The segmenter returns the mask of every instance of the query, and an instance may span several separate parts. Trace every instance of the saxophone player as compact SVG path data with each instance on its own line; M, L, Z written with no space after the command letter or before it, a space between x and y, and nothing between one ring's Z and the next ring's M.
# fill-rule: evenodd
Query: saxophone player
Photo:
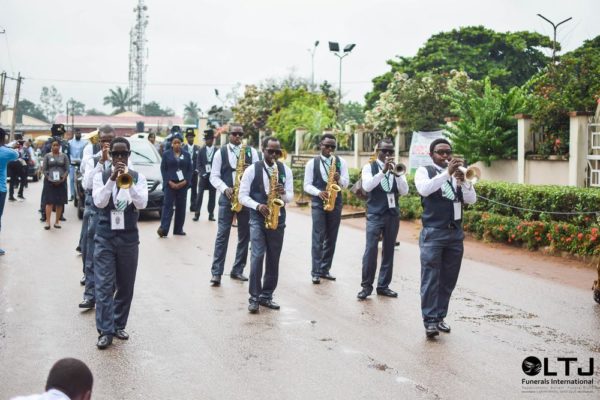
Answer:
M362 289L357 296L360 300L366 299L372 292L377 266L378 238L383 235L382 259L376 291L378 295L390 297L397 297L397 293L388 287L392 279L395 240L399 229L400 214L398 202L399 196L408 194L409 189L405 175L394 175L396 165L393 161L394 145L391 140L384 139L377 144L377 159L365 165L362 170L362 181L363 189L368 192L367 209L366 246L362 262Z
M249 312L254 313L259 312L259 305L276 310L281 307L273 301L273 293L277 285L278 279L279 261L282 248L285 226L286 215L285 204L290 202L294 199L292 170L284 164L276 160L282 155L280 143L275 137L268 136L262 142L263 161L257 161L244 172L240 187L240 200L243 206L247 207L250 211L251 265L249 291Z
M321 278L329 280L336 280L334 276L330 274L341 219L342 207L342 197L338 190L348 187L349 177L346 161L338 156L332 155L336 148L336 140L333 134L325 134L321 137L320 146L320 155L309 161L305 166L304 181L304 191L312 196L311 204L312 224L312 246L311 250L312 260L312 284L319 284Z
M243 173L244 169L259 159L257 151L249 146L242 145L243 129L241 125L231 124L229 134L229 143L220 147L213 157L209 181L220 193L218 216L218 228L211 271L212 277L210 282L214 286L219 286L221 282L221 277L224 271L224 267L230 233L233 220L235 214L237 220L238 240L236 255L230 274L230 278L246 282L249 279L242 274L247 260L248 248L250 238L249 223L249 211L243 207L238 207L239 212L232 210L232 203L239 203L239 196L235 195L239 189L240 179Z

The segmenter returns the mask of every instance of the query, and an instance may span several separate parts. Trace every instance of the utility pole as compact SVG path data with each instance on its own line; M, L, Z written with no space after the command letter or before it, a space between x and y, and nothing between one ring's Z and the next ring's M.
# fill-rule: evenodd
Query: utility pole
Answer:
M0 75L0 116L1 116L3 109L3 101L5 88L6 76L7 75L6 72L2 72Z
M314 42L314 45L312 49L308 49L308 50L311 54L311 90L313 91L315 90L314 75L314 58L317 47L318 46L320 42L318 40Z
M538 13L537 15L552 25L553 29L553 42L552 49L553 47L552 54L552 62L553 66L555 64L556 44L556 40L557 28L562 24L572 19L572 17L570 17L562 21L557 24L555 24L547 18L542 15Z
M11 134L9 138L10 140L14 139L15 135L16 120L17 114L17 107L19 102L20 90L21 83L23 78L21 77L20 73L18 74L16 92L14 100L14 104L12 117L11 130Z

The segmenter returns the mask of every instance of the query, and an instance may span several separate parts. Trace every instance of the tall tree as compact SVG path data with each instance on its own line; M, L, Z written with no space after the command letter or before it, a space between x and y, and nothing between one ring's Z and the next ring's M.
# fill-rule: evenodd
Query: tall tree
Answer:
M19 100L17 107L17 123L22 123L22 119L23 115L29 116L48 122L48 120L41 107L34 103L26 99Z
M43 87L40 97L41 107L49 121L53 121L58 113L62 112L63 108L62 97L54 86L49 87Z
M500 33L480 26L470 26L436 34L429 38L414 57L399 57L395 60L387 60L392 71L373 79L374 89L365 96L367 108L372 108L381 93L386 90L395 72L406 73L410 77L422 72L446 73L454 70L465 71L472 79L479 80L489 76L492 83L506 90L514 86L521 86L548 64L549 59L544 55L543 49L552 49L552 40L548 37L537 33L525 31Z
M67 105L70 113L77 116L86 114L85 113L85 104L76 100L72 98L71 98L67 101Z
M139 104L137 96L130 94L129 89L122 89L120 86L115 89L109 89L109 95L104 97L104 105L110 105L114 108L113 113L114 114L120 113L129 110L131 110L133 106Z
M87 110L86 111L85 115L103 116L107 114L94 108Z
M183 121L187 124L195 124L199 118L199 114L202 110L198 107L198 103L191 101L188 102L188 103L184 105L184 117L185 121Z
M167 107L168 108L163 109L157 101L152 101L143 105L143 114L147 116L174 116L175 114L173 110Z

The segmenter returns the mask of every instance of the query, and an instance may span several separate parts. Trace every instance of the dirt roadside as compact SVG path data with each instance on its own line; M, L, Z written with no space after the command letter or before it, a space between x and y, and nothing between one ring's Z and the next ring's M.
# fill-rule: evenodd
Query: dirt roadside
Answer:
M499 243L483 242L467 234L465 241L465 253L464 258L479 262L484 262L504 269L511 270L545 279L578 288L591 290L593 282L597 277L595 266L576 259L547 255L542 253ZM421 227L420 221L401 221L398 238L401 243L410 243L418 246L418 239ZM365 217L359 218L342 219L342 224L357 229L364 231L365 227ZM301 207L292 206L293 211L310 215L310 207Z

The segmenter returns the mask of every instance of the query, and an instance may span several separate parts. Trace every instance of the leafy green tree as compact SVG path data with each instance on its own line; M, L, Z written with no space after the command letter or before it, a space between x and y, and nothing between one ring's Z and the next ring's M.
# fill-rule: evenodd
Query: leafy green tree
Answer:
M84 115L85 113L85 104L76 100L72 98L70 98L67 102L69 113L73 113L72 114L77 116Z
M506 90L514 86L521 86L548 64L549 59L544 55L543 50L552 48L552 40L546 36L528 31L502 33L493 31L482 26L469 26L431 36L414 57L399 57L395 60L387 60L392 71L373 79L374 89L365 96L368 109L372 108L375 102L393 80L393 73L399 72L407 74L411 77L423 72L447 73L453 70L465 71L472 79L479 80L489 76L492 83Z
M583 45L571 52L564 54L556 65L551 65L528 82L527 86L533 94L530 106L532 115L534 119L534 130L540 130L543 135L542 152L551 153L563 153L567 151L569 138L569 118L567 113L571 111L584 111L593 112L600 97L600 35L593 39L585 41Z
M58 113L62 112L63 108L62 97L54 86L49 87L43 87L40 97L41 107L44 113L49 121L53 121Z
M460 119L451 126L446 128L455 152L462 155L470 163L481 161L489 166L493 160L512 158L517 154L517 125L513 115L525 112L527 105L527 97L524 90L519 87L512 88L506 93L491 84L491 78L486 78L483 83L483 91L479 85L472 85L463 91L452 88L446 98L449 102L452 114Z
M107 114L94 108L86 110L85 116L86 115L101 116L103 116Z
M173 110L169 108L162 109L159 103L155 101L151 101L151 102L144 104L143 108L144 112L144 115L149 116L174 116L175 114Z
M48 122L48 120L43 111L41 107L34 103L26 99L21 99L18 104L16 113L17 123L22 123L22 119L23 115L31 116L40 120Z
M187 124L195 124L199 118L199 114L202 110L198 107L198 103L191 101L185 105L184 106L184 116L185 120L184 123Z
M273 91L262 89L255 85L246 85L243 96L237 100L237 104L232 108L234 121L242 125L246 133L258 139L258 131L265 128L267 121L273 110Z
M363 124L365 121L365 117L364 106L357 102L350 101L342 104L342 108L340 118L340 122L342 125L351 124Z
M289 88L285 88L275 94L273 100L273 104L276 111L269 117L267 126L274 131L276 136L282 142L282 147L289 151L293 149L295 141L295 130L299 127L303 127L308 130L304 140L306 149L316 145L316 138L320 136L323 130L334 126L336 118L333 110L328 106L326 97L322 94L309 92L304 88L295 89Z
M113 114L120 113L129 110L131 110L133 106L139 104L137 96L131 94L128 89L122 89L120 86L115 89L109 89L109 95L104 97L103 105L111 105L114 109Z

